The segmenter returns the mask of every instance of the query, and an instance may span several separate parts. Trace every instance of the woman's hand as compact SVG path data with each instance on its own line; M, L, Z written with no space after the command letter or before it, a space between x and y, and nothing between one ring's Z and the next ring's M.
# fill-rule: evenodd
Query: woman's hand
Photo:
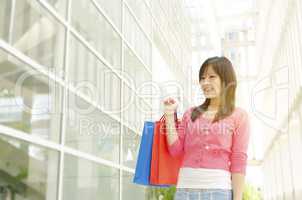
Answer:
M164 103L164 111L165 115L172 115L176 112L178 105L177 101L170 97L166 99L165 99L163 103Z
M164 110L165 120L167 132L167 140L169 145L173 144L174 142L178 140L178 135L176 130L175 125L174 113L176 112L178 105L177 101L172 98L168 98L163 101L164 105Z

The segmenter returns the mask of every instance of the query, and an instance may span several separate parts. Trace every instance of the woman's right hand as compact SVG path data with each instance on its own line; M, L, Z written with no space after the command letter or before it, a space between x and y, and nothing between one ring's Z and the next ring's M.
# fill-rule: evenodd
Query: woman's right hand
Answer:
M170 97L168 98L163 101L164 105L164 111L165 115L171 115L175 113L177 109L178 105L177 101Z
M175 120L173 116L177 109L178 105L177 101L172 98L168 98L163 101L164 105L165 120L166 124L167 132L167 140L169 145L173 144L178 138L178 136L175 127Z

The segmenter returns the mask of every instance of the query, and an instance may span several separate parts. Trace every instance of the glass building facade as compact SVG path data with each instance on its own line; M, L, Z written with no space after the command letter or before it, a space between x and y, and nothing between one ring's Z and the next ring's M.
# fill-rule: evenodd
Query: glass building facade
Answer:
M190 33L190 25L185 12L183 1L115 0L111 1L99 0L0 0L0 161L0 198L41 200L84 199L145 199L145 187L136 185L132 182L143 122L144 120L153 118L152 106L156 101L149 97L155 92L147 85L153 80L154 69L164 66L179 77L179 82L187 89L191 84L185 77L178 75L190 75L189 65L191 60ZM155 61L155 55L161 57L162 62ZM189 98L189 90L185 90L185 96Z

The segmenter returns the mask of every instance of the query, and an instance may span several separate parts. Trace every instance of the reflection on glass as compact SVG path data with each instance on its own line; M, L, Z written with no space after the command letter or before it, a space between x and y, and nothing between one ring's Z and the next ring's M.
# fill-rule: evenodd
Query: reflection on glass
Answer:
M126 166L134 169L136 165L136 162L139 148L140 140L140 135L127 128L124 128L123 141L123 164Z
M136 89L139 89L137 88L143 85L141 84L148 83L150 80L151 82L151 74L147 71L143 65L135 55L131 52L129 48L125 45L124 51L124 55L125 71L130 78L132 79L131 82L135 83Z
M11 21L10 19L10 15L12 7L12 1L10 0L1 0L0 3L0 38L6 40L6 42L9 38L9 29Z
M117 116L118 117L120 116L121 104L121 82L120 78L94 56L83 44L73 37L71 37L70 45L69 68L68 74L71 82L77 89L77 91L82 92L94 101L98 103L98 105L102 106L105 111Z
M147 66L147 67L151 68L151 45L150 43L142 31L139 27L132 15L131 15L129 10L125 7L125 36L127 40L137 53L143 61Z
M152 111L149 105L139 97L135 95L134 91L126 85L123 85L123 89L124 93L123 98L123 120L132 128L136 130L142 130L142 127L145 120L150 120L151 118L151 111Z
M3 137L0 131L0 186L1 190L0 195L1 199L34 200L56 200L57 192L58 159L58 153L54 151L47 149L19 140L4 136Z
M124 93L123 98L123 120L131 127L135 128L137 122L136 105L136 97L134 91L126 85L124 83L123 88Z
M151 107L144 101L140 98L138 98L137 101L137 113L138 117L137 119L139 124L136 127L139 129L137 130L142 130L143 124L144 121L147 120L151 120L152 115L151 117L152 112Z
M123 179L122 194L123 200L129 200L136 199L143 200L147 199L146 194L146 187L143 187L133 183L133 174L128 172L123 171Z
M72 1L72 26L100 53L112 66L116 68L120 68L121 62L121 40L117 33L113 29L113 28L105 19L103 15L99 13L95 6L89 1L83 0L76 1Z
M124 126L123 141L123 164L126 166L134 169L136 165L137 156L138 154L140 141L141 139L139 134L143 129L144 121L149 120L151 120L151 110L141 98L135 97L134 103L130 103L128 107L124 110L123 117L124 115L124 120L129 127L130 125L131 129ZM126 102L130 100L129 95L131 95L131 89L126 86L124 87L125 89L124 102Z
M66 17L67 9L67 0L47 0L48 3L64 17Z
M64 166L63 189L63 199L70 200L81 200L85 199L94 200L119 200L119 170L109 167L104 166L82 159L69 155L65 155Z
M134 13L140 24L143 28L143 29L149 36L150 38L152 29L151 22L151 15L147 6L146 7L146 2L147 4L150 2L143 0L126 0L128 4Z
M120 30L121 28L121 21L122 5L122 1L120 0L110 0L112 1L104 0L97 0L97 1L99 5L106 13L113 22L116 27Z
M0 25L1 29L0 30L2 38L16 48L39 63L47 67L51 68L55 67L56 70L62 70L63 63L65 28L61 25L42 8L38 1L30 0L26 0L22 1L15 1L14 17L12 21L9 20L12 11L11 6L13 1L0 1L0 10L3 10L2 6L7 9L4 12L6 16L0 20L5 20ZM12 35L8 35L9 32ZM11 30L11 32L7 31Z
M17 129L32 135L35 135L42 138L59 142L61 114L61 89L59 86L40 74L32 70L27 66L15 58L0 50L0 124Z
M119 151L120 123L114 120L110 117L84 101L79 97L69 94L68 101L68 109L66 127L66 137L65 141L67 145L71 147L82 151L88 153L98 156L104 159L110 160L117 163L119 162Z

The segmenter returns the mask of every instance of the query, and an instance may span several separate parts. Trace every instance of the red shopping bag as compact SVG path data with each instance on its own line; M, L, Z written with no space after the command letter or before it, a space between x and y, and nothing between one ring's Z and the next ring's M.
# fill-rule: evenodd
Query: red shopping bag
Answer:
M183 159L183 155L178 156L174 157L171 156L168 150L168 144L166 136L166 128L164 115L160 120L155 122L152 150L152 156L150 174L150 183L156 185L163 185L161 184L170 185L176 185L177 183L178 173ZM177 118L176 112L175 114L175 123L177 128L180 122Z

